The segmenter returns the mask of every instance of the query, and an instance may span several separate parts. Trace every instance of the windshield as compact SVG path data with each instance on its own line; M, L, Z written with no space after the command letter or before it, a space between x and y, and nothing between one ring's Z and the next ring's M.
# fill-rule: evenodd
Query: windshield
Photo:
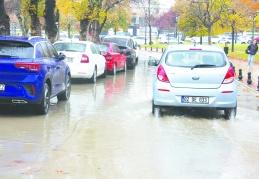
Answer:
M0 58L33 58L34 51L32 50L34 49L32 45L29 43L24 42L10 41L0 41Z
M85 52L86 50L86 44L78 43L67 43L63 42L65 43L58 43L54 44L54 48L58 51L65 51L80 52Z
M181 51L171 52L167 54L166 59L166 64L170 66L192 67L196 66L203 67L219 67L227 65L224 57L223 54L219 52L209 51L193 51L189 50L187 51Z
M108 52L108 44L96 44L96 45L99 50L99 51L106 52L104 53Z
M115 37L113 38L104 38L103 41L106 42L111 42L115 43L119 46L126 46L127 40L127 38L119 38Z

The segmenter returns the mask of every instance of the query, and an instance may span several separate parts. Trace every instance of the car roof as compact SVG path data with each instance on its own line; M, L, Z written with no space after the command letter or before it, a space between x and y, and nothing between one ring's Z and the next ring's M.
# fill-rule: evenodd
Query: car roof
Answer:
M22 42L27 42L33 45L39 42L44 41L48 41L48 40L39 36L33 36L29 37L23 36L0 36L0 40L4 40Z
M197 43L194 47L194 45L168 45L166 49L166 50L171 51L192 50L198 50L213 51L221 52L223 51L221 47L212 45L197 45Z
M53 44L60 43L76 43L79 44L77 43L84 44L89 44L93 42L89 41L57 41Z
M106 36L103 38L119 38L130 39L132 37L128 36L114 35L109 35L111 36Z

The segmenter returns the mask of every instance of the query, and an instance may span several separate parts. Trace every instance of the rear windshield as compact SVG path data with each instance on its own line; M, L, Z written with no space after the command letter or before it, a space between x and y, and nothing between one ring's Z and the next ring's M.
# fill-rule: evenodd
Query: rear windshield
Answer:
M104 37L103 42L111 42L115 43L119 46L126 46L127 40L126 38L119 38L115 37L117 38L105 38Z
M10 41L1 41L0 39L0 58L33 58L34 51L32 50L34 49L32 45L29 43L24 42Z
M99 51L106 52L104 53L108 52L108 44L96 44L96 45L99 50Z
M79 52L85 52L86 48L86 44L78 43L56 43L55 45L54 43L54 48L58 51L64 51Z
M223 54L219 52L207 51L194 51L188 50L190 51L185 51L171 52L167 54L166 59L166 64L172 66L191 67L195 66L196 65L210 65L218 67L225 66L226 64L225 58L224 58Z

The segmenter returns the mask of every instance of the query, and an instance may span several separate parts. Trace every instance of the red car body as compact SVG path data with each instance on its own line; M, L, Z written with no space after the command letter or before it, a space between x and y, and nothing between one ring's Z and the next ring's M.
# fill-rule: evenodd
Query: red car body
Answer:
M110 74L115 75L117 71L121 70L126 71L127 64L126 63L127 58L126 57L123 53L118 47L115 43L102 42L102 43L97 44L98 47L104 57L105 57L106 61L106 69Z

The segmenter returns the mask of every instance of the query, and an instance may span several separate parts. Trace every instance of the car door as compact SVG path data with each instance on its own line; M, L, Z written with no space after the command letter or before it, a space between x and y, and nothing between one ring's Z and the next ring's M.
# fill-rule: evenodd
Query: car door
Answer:
M124 63L123 65L122 62L123 64L122 60L124 59L121 59L121 55L118 48L115 44L111 44L113 45L111 46L113 53L112 51L113 55L113 56L117 65L117 69L119 69L123 68Z
M105 68L106 62L105 58L103 57L97 49L94 43L90 43L90 46L91 52L93 56L93 61L94 59L96 66L97 64L97 74L99 77L102 73L103 74Z
M58 57L58 54L56 50L54 49L53 45L48 42L46 42L48 49L50 53L50 57L52 58L56 65L56 71L57 75L56 73L57 83L57 93L64 91L66 87L66 62L62 60L61 61Z

